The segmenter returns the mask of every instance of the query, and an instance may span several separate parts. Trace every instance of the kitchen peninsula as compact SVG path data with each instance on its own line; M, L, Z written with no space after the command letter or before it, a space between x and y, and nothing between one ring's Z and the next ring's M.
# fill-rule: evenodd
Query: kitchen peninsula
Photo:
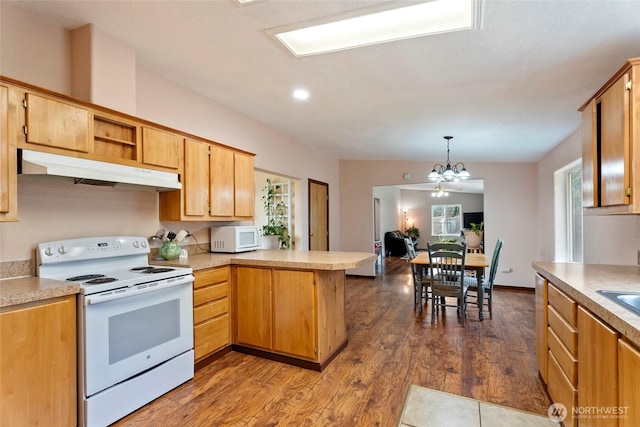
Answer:
M197 254L183 260L167 261L168 265L192 267L195 276L194 291L194 328L196 361L202 361L231 345L234 350L320 371L346 346L348 341L345 317L345 270L357 267L360 263L375 259L375 253L346 252L260 250L238 254Z

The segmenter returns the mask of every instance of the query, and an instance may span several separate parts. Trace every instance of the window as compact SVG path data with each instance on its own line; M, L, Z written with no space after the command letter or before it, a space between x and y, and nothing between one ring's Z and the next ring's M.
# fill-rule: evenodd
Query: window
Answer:
M432 205L431 208L432 235L437 236L460 236L462 212L461 204L457 204L453 205Z
M568 261L573 262L581 263L583 260L583 221L582 198L582 172L581 168L576 168L568 171L567 181L568 185L567 194L568 203L567 214L567 239L568 245L567 249Z
M557 170L554 175L554 262L583 262L583 221L582 198L582 179L581 158Z

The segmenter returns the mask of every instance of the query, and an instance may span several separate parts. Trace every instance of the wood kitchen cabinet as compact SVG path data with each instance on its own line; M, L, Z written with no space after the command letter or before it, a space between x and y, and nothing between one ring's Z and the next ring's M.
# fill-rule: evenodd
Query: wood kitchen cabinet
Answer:
M315 288L314 273L310 271L284 270L267 268L237 267L236 277L237 289L237 322L236 342L291 355L311 359L315 359L316 343Z
M640 213L640 158L637 154L640 149L640 67L640 57L628 60L607 82L598 92L580 108L582 115L582 134L583 206L596 209L588 209L586 213Z
M90 136L93 132L92 128L91 115L88 109L67 101L57 99L49 96L27 91L24 95L23 104L26 118L24 130L25 134L25 149L31 145L38 145L84 153L89 153L91 149L90 142Z
M604 409L618 407L618 332L583 308L578 307L578 328L579 332L578 347L578 401L581 408L590 407ZM618 425L618 419L603 417L590 417L585 415L580 417L579 422L580 427L600 426L605 427L614 427Z
M254 215L254 198L253 155L202 141L191 139L184 139L184 156L183 189L177 191L160 193L160 220L189 221L244 220L252 219Z
M230 318L229 309L230 269L228 265L194 272L193 299L194 310L193 314L194 324L194 342L195 362L199 362L230 344Z
M618 379L619 401L618 405L623 412L619 419L619 427L636 427L640 418L640 387L637 385L640 384L640 351L635 347L621 338L618 342Z
M76 296L72 295L66 297L9 307L0 311L0 426L76 426Z
M535 305L536 349L536 361L539 373L545 383L547 383L548 346L547 341L548 314L547 309L547 280L536 273L535 280Z
M577 425L577 419L570 416L573 410L578 406L578 392L580 384L580 379L578 373L578 356L580 352L578 345L580 337L577 312L578 306L576 302L548 281L547 286L547 316L548 320L547 337L548 350L547 357L547 388L553 402L563 403L569 412L568 418L564 421L566 426Z
M272 350L272 269L268 268L244 267L235 267L234 281L234 295L235 303L234 312L235 320L234 324L235 330L235 336L234 343L257 347L268 350Z
M182 145L183 139L180 135L147 126L142 126L142 163L148 165L156 166L175 171L180 170L182 151Z
M13 135L15 135L16 111L15 103L12 99L11 94L11 89L5 85L0 85L0 222L5 221L17 221L17 176L16 141Z
M314 272L308 271L274 270L273 292L274 296L273 303L273 350L280 352L311 359L315 359L317 350L316 335L316 294Z
M262 351L256 354L267 357L271 354L283 356L275 359L320 371L347 343L346 327L344 313L344 270L301 270L257 267L235 266L234 271L234 347L240 351L247 347Z
M625 289L630 285L632 289L637 282L638 272L633 266L609 266L554 263L533 263L537 272L536 285L540 285L543 279L547 283L548 315L547 341L548 345L547 378L545 384L552 401L562 403L567 407L568 414L564 421L564 426L638 426L640 422L640 352L637 342L637 324L634 319L629 323L597 300L598 291L591 290L605 283ZM616 276L612 271L624 271ZM566 403L573 401L572 407Z

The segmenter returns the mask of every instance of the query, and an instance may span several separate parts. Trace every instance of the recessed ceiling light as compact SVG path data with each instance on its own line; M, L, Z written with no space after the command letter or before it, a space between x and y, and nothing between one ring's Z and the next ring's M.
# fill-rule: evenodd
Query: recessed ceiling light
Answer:
M294 98L300 100L307 100L309 97L309 93L307 90L301 89L296 89L295 91L294 89L293 96Z
M435 0L407 6L405 1L391 2L338 15L296 25L271 29L266 31L296 56L302 56L318 54L398 40L440 33L479 28L479 18L480 0Z

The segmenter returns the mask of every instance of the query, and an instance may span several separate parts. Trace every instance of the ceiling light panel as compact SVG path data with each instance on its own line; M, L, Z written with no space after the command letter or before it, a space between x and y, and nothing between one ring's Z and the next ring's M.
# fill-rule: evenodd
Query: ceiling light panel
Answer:
M479 28L479 16L480 0L436 0L407 6L405 2L392 2L394 9L389 9L389 4L383 4L384 10L379 7L358 9L359 16L353 16L353 12L343 15L332 16L329 21L325 18L321 24L316 21L286 27L267 30L270 34L296 56L303 56L319 54L392 41L454 31L468 30Z

